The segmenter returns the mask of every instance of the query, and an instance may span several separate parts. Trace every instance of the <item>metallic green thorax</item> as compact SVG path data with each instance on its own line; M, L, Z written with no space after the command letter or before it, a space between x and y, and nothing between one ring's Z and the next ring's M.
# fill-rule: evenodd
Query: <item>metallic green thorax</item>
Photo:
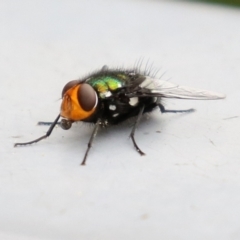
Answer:
M111 96L112 94L111 92L118 89L119 88L123 87L125 84L125 82L128 77L127 75L123 74L118 74L114 76L98 76L91 78L93 79L88 80L88 82L99 94L101 98L105 98Z

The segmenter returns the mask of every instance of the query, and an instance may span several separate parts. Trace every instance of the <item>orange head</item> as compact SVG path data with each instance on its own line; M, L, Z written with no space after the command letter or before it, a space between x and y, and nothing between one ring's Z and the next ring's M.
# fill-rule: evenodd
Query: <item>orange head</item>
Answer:
M81 83L80 84L78 80L75 80L71 81L65 85L62 91L62 96L63 100L62 101L60 115L64 118L69 119L67 120L78 121L83 120L89 118L95 112L98 101L98 97L97 94L93 88L89 84L85 83Z

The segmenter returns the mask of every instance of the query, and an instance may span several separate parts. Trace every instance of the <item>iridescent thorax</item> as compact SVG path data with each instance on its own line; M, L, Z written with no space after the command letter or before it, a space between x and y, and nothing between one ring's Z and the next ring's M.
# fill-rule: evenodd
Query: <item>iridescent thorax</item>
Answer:
M115 76L106 76L94 77L88 80L87 79L87 83L91 85L98 93L101 98L105 98L111 96L112 94L111 92L116 90L125 86L125 81L127 78L127 76L123 74L119 74Z

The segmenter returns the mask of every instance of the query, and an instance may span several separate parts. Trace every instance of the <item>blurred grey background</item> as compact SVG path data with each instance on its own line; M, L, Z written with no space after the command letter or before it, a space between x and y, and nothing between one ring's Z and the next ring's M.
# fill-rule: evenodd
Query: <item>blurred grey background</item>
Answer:
M165 239L240 239L239 215L240 211L240 151L239 147L240 117L240 33L240 9L232 5L194 1L113 1L107 0L93 1L4 1L0 1L0 107L1 111L0 124L0 238L9 240L16 239ZM164 101L167 108L175 109L196 108L196 112L189 114L161 114L158 110L143 119L136 132L137 143L148 154L142 158L137 154L129 138L131 127L128 123L99 131L85 167L80 166L93 127L79 123L67 132L57 127L49 138L32 146L13 149L13 143L31 140L41 136L48 130L46 126L35 126L38 121L53 121L59 112L61 92L64 85L70 80L79 78L105 65L112 67L131 67L141 58L150 63L159 71L158 76L175 83L225 93L228 98L217 101L190 101L178 100Z

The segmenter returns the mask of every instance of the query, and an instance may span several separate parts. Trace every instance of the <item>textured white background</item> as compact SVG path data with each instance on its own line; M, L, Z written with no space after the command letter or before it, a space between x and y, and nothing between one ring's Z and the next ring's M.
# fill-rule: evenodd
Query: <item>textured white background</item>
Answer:
M210 5L180 1L114 1L110 0L88 1L7 1L2 0L0 4L0 113L0 238L9 240L16 239L24 240L35 239L117 239L175 239L200 239L240 239L240 233L240 95L240 10L224 6ZM141 157L136 153L128 136L132 125L126 124L100 131L92 149L85 167L79 166L84 154L92 129L91 125L77 124L69 132L57 127L50 138L32 146L13 149L14 142L33 140L47 132L47 127L35 126L39 120L52 121L58 115L62 87L70 80L78 78L106 64L111 67L122 66L132 66L141 57L154 63L154 67L161 68L159 76L166 71L164 78L179 84L226 93L227 99L218 101L166 101L166 107L174 109L197 108L196 113L181 115L168 114L162 115L157 111L148 118L144 118L137 131L136 138L139 145L148 155Z

